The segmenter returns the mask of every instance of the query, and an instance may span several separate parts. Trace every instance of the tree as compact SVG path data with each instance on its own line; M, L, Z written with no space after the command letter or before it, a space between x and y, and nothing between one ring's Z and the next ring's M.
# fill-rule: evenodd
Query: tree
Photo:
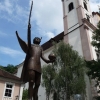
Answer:
M92 39L92 43L91 41L92 46L96 47L95 48L95 49L97 56L97 61L100 62L100 20L98 24L97 25L97 29L93 32Z
M4 66L0 65L0 69L4 70Z
M91 43L94 48L95 46L95 50L97 55L97 59L96 60L86 61L86 64L89 69L88 71L88 75L91 76L89 77L96 80L96 85L94 86L99 86L100 88L99 84L100 78L100 20L98 24L97 23L97 28L93 33L92 38L92 42ZM98 92L100 92L99 90Z
M27 90L23 90L22 100L28 100L28 90L26 89Z
M13 74L17 69L17 67L11 64L6 65L8 66L0 66L0 68L8 72Z
M52 88L53 86L54 92L54 98L56 98L56 100L64 100L65 97L67 99L65 100L69 100L71 95L78 94L85 94L85 88L84 73L85 63L83 58L79 56L77 52L74 50L72 48L69 44L65 44L64 42L60 42L59 44L56 44L54 48L56 48L53 51L56 56L56 60L53 66L55 72L55 76L52 78L55 78L51 80L53 80ZM43 81L45 80L43 77ZM50 82L49 80L48 82Z
M7 67L4 67L5 70L10 73L14 73L17 69L18 68L11 64L8 64Z
M53 90L53 88L52 84L53 86L52 82L54 78L55 74L55 70L52 65L48 64L50 65L43 66L42 71L42 77L43 79L42 86L46 88L46 93L48 100L49 100L49 96L50 94Z

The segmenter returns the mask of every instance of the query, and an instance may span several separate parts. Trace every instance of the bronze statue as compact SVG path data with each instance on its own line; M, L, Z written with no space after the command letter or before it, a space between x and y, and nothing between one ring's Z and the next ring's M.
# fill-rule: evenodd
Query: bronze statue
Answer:
M20 45L22 49L26 54L26 57L24 63L21 77L22 81L26 83L27 82L29 82L28 95L28 99L31 100L32 100L33 97L34 100L38 100L38 89L40 84L41 78L41 64L40 59L41 57L43 61L44 60L47 64L48 63L54 62L54 59L50 59L50 60L45 59L42 53L42 51L43 51L41 46L39 45L41 41L41 39L37 37L34 38L33 41L34 44L31 44L31 26L30 21L31 13L32 9L33 1L32 2L30 13L28 25L28 30L27 35L28 43L25 43L19 36L17 30L16 33L17 37ZM33 87L34 85L34 89Z

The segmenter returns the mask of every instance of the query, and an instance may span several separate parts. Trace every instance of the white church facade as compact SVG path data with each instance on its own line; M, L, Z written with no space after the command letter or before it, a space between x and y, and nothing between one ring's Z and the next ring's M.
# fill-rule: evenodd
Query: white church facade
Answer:
M62 0L63 14L64 32L63 32L59 34L53 38L56 42L59 42L59 40L63 40L66 43L70 43L68 44L72 45L74 50L78 51L79 55L83 56L86 60L91 60L96 59L96 57L95 48L91 46L92 36L93 32L96 28L97 23L100 21L100 14L97 12L91 12L89 1L90 0ZM86 75L85 77L86 83L86 96L87 94L86 100L92 100L93 97L97 95L96 88L90 84L89 79ZM52 52L53 48L51 43L49 40L42 45L44 54L45 57L48 58L48 55ZM45 88L44 88L40 85L38 96L39 96L39 100L46 100ZM18 70L16 74L15 75L19 77L21 77L22 67L23 69L23 63L22 63L17 66L18 68ZM28 88L28 84L27 82L24 86L23 84L23 88L26 89ZM41 66L45 65L45 61L44 63L41 59ZM52 100L52 97L49 99Z

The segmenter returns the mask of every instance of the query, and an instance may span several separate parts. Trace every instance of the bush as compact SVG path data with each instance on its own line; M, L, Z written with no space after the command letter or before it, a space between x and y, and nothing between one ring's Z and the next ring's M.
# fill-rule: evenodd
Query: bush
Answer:
M22 100L28 100L28 90L26 89L27 90L23 90L23 93Z

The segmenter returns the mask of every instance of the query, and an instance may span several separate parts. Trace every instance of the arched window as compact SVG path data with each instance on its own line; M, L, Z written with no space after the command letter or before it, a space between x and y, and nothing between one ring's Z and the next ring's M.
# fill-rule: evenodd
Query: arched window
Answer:
M74 9L74 6L72 1L69 5L69 12Z
M87 5L84 1L84 7L87 11L88 10Z

